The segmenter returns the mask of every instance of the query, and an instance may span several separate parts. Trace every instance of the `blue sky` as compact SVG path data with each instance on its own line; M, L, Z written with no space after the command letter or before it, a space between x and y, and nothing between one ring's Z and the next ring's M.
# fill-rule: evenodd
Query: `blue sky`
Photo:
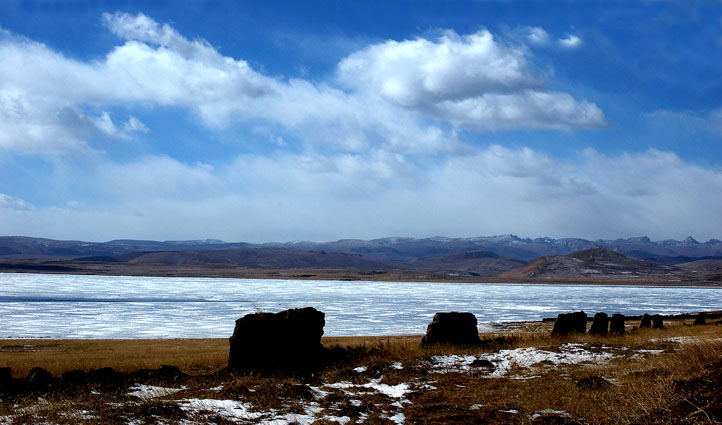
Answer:
M96 1L9 1L0 2L0 234L103 241L116 238L169 239L216 238L231 241L274 241L438 235L460 237L513 233L525 236L608 238L648 235L653 239L694 237L703 240L722 237L722 2L616 2L418 1L374 2Z

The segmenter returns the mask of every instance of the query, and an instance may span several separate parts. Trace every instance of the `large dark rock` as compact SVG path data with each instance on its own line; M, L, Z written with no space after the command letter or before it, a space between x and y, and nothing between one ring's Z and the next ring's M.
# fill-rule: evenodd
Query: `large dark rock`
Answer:
M90 369L87 373L87 379L92 382L102 384L107 384L109 385L117 383L122 377L122 374L116 372L113 368L109 367L105 367L98 369Z
M422 338L422 345L436 344L471 345L476 345L480 343L477 326L477 320L473 313L466 312L439 312L434 315L432 322L428 323L426 335Z
M656 314L652 316L652 328L655 329L663 329L664 327L663 321L663 317L658 314Z
M33 387L38 389L47 387L52 381L52 375L46 370L42 368L38 367L33 367L29 372L26 378L26 382Z
M565 313L559 314L554 324L552 334L557 335L566 335L572 333L586 333L587 316L584 311L579 311L581 312Z
M609 319L607 314L603 312L595 313L594 319L590 328L589 331L590 334L599 335L607 335L608 331Z
M639 326L641 328L651 328L652 323L652 319L650 315L646 313L641 317L641 320Z
M87 384L88 378L87 372L80 370L73 370L59 375L58 380L59 385L66 386L81 386Z
M704 312L700 312L693 322L693 325L705 325L706 323L706 315Z
M248 314L237 320L233 334L230 338L229 368L236 370L256 370L268 372L280 371L291 372L310 372L319 368L322 362L324 349L320 343L325 323L325 314L311 307L299 309L291 309L275 313L260 313Z
M611 318L610 323L610 328L609 332L613 335L621 335L625 334L625 326L626 318L624 314L618 313L614 313Z
M0 384L4 384L10 382L10 381L12 377L12 371L10 367L3 367L1 368L0 369Z

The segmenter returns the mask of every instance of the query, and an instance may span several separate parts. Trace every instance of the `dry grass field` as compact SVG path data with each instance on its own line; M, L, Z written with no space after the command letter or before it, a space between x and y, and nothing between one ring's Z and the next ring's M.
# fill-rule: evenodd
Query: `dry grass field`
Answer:
M681 321L665 323L665 330L639 329L617 337L580 336L550 337L547 324L538 324L535 329L514 330L503 334L481 335L482 340L504 335L509 341L482 348L419 347L420 336L324 338L324 345L367 347L367 354L307 377L213 374L226 364L228 340L149 340L68 341L0 340L0 366L12 366L14 377L23 377L31 367L40 366L56 375L75 369L110 367L125 372L173 364L189 375L167 379L128 379L113 385L89 384L80 388L57 385L47 390L0 397L0 424L48 423L171 424L240 423L297 424L444 424L448 423L601 424L720 423L722 413L722 325L691 326Z

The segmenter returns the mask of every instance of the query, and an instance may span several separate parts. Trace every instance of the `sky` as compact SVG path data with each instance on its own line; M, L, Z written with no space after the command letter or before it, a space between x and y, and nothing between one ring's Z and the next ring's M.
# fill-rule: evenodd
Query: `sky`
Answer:
M388 237L467 237L508 234L530 237L608 239L646 235L653 239L722 238L722 2L718 1L323 1L109 1L5 0L0 3L0 234L94 241L118 239L186 240L207 238L254 242Z

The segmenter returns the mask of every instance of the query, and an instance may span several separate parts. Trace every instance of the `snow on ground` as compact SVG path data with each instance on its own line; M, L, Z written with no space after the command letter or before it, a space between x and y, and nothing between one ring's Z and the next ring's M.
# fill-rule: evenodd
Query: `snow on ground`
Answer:
M556 415L565 417L569 417L570 416L567 412L558 410L550 409L544 409L534 413L531 417L532 420L536 419L544 415Z
M170 388L162 387L140 384L136 384L128 389L133 390L127 394L130 396L134 396L143 400L147 400L155 398L163 397L186 389L185 387L177 388Z
M265 415L263 412L252 412L252 404L234 400L197 399L186 399L178 401L178 405L183 411L194 413L211 413L229 421L237 419L246 420L251 420L258 419Z
M435 356L429 361L432 372L439 373L455 372L459 373L471 371L472 369L485 370L483 366L475 367L473 363L478 360L488 360L495 366L494 370L486 376L501 377L506 375L513 366L527 368L540 363L547 363L555 365L568 364L568 365L584 363L605 363L616 356L610 352L593 352L588 350L586 344L564 344L559 347L559 351L549 351L533 347L520 348L509 350L501 350L495 353L483 354L479 356L463 356L457 355Z

